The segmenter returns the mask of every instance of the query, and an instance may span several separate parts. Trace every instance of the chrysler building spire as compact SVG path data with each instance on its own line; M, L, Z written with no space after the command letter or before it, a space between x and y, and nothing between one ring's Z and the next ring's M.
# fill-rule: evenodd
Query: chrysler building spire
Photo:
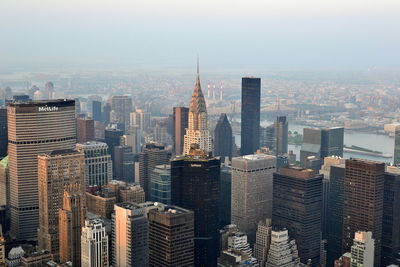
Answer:
M189 154L190 148L192 144L198 144L200 148L203 152L208 153L212 151L211 142L211 137L207 125L207 112L205 99L201 89L199 69L199 61L197 58L197 74L195 86L189 106L189 117L188 126L184 139L184 153L185 155Z

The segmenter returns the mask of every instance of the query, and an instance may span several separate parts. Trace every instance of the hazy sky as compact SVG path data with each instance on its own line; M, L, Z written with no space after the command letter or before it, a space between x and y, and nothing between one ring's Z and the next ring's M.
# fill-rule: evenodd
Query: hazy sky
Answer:
M400 68L400 0L195 0L11 0L0 0L0 69L17 68L37 69L43 67L63 68L67 67L111 69L121 67L192 67L198 53L203 67L216 68L314 69L367 68L371 67Z

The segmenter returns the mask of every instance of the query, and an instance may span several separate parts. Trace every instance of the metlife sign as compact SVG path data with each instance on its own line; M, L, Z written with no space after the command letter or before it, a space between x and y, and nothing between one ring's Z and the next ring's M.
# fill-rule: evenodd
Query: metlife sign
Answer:
M41 112L47 112L58 111L58 107L54 106L40 106L42 107L38 107L38 111Z

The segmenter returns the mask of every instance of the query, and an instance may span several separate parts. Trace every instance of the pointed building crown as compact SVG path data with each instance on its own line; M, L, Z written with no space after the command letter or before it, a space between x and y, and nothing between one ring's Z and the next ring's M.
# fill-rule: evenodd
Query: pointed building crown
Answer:
M195 87L193 92L191 101L189 107L189 111L194 113L198 114L202 112L206 112L206 105L203 93L202 92L200 83L199 66L199 60L197 60L197 74Z

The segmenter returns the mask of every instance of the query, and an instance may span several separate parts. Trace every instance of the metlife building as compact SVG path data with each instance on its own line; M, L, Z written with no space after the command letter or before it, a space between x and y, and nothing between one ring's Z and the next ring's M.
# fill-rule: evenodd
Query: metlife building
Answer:
M75 149L76 137L75 104L75 100L58 99L60 100L33 101L17 102L8 103L7 107L8 129L8 143L10 186L10 196L11 230L13 237L19 240L35 240L37 237L37 231L39 223L38 177L37 170L38 154L51 152L55 150L71 149Z

